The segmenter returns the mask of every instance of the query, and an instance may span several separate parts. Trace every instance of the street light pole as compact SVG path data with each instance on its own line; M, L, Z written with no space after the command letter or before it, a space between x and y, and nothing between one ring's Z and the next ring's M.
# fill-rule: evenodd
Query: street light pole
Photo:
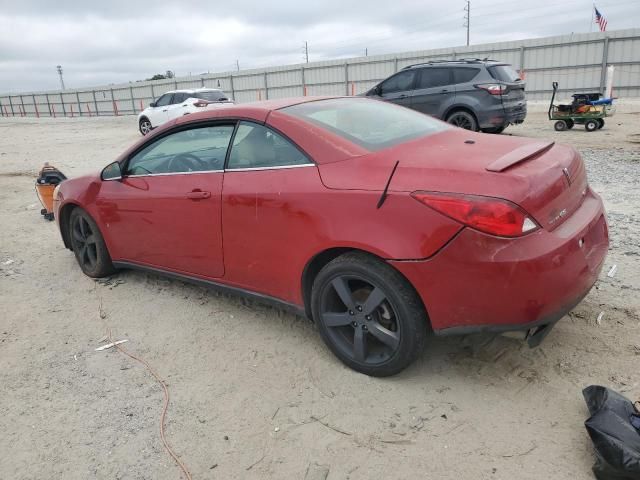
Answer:
M466 27L466 45L469 46L470 42L470 0L466 0L466 5L464 8L465 12L465 22L464 26Z
M61 89L64 90L65 90L65 86L63 78L63 70L61 66L62 65L57 65L56 68L59 75L61 85Z

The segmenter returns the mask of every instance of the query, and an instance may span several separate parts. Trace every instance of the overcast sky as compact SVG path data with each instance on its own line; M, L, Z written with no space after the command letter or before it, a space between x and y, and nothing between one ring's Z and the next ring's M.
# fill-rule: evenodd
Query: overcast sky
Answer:
M358 2L339 0L273 0L193 1L77 0L0 0L0 93L54 89L60 87L55 65L62 64L67 88L101 85L139 80L170 69L178 76L234 70L238 59L241 69L303 62L303 43L308 40L310 61L360 56L368 49L368 55L464 45L466 40L463 25L465 0L371 0ZM471 44L591 31L592 0L471 0ZM596 5L608 20L608 30L640 27L640 0L599 0Z

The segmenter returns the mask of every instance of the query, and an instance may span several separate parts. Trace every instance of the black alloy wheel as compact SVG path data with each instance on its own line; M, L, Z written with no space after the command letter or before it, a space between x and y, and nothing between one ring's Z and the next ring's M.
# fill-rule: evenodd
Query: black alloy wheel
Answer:
M449 123L457 127L473 131L477 131L478 129L477 122L472 114L466 111L456 111L449 115L446 120Z
M393 375L408 366L423 348L426 329L426 314L419 299L410 284L393 268L369 255L360 253L350 253L337 258L324 267L315 279L312 295L312 308L314 317L324 341L340 360L352 368L362 373L375 376Z
M71 214L69 227L72 248L79 264L83 272L87 275L94 278L101 277L111 274L114 270L111 260L102 236L96 224L86 212L79 208L75 208Z
M383 290L364 279L356 276L341 275L334 278L329 287L324 289L322 299L322 320L336 346L347 356L367 365L379 364L393 357L400 344L401 328L397 320L397 315Z

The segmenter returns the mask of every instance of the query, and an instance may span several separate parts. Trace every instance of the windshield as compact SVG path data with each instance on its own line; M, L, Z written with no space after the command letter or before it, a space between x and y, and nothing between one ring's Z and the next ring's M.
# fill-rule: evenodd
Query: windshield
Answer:
M283 112L313 123L371 151L375 151L390 147L410 140L443 131L451 127L431 117L407 108L381 101L361 98L339 98L305 103L283 108Z
M228 100L228 98L224 92L217 90L213 90L211 91L201 91L193 93L193 98L197 98L209 101L215 101Z
M518 74L511 66L507 65L500 65L494 66L488 68L489 72L493 78L500 81L509 82L517 82L521 80Z

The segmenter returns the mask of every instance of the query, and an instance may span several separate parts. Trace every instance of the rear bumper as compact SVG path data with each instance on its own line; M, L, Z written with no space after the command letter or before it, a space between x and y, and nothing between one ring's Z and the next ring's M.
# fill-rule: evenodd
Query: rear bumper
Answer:
M499 104L478 113L478 117L479 127L482 129L493 128L522 123L525 119L527 114L527 109L526 102L519 102L518 104L505 106Z
M425 303L433 330L440 335L488 331L497 332L528 330L555 323L579 303L590 290L598 277L608 250L608 229L602 203L599 197L589 190L580 208L563 223L552 231L542 229L520 238L510 239L496 237L465 228L435 256L423 261L389 261L392 265L404 274L414 286Z

